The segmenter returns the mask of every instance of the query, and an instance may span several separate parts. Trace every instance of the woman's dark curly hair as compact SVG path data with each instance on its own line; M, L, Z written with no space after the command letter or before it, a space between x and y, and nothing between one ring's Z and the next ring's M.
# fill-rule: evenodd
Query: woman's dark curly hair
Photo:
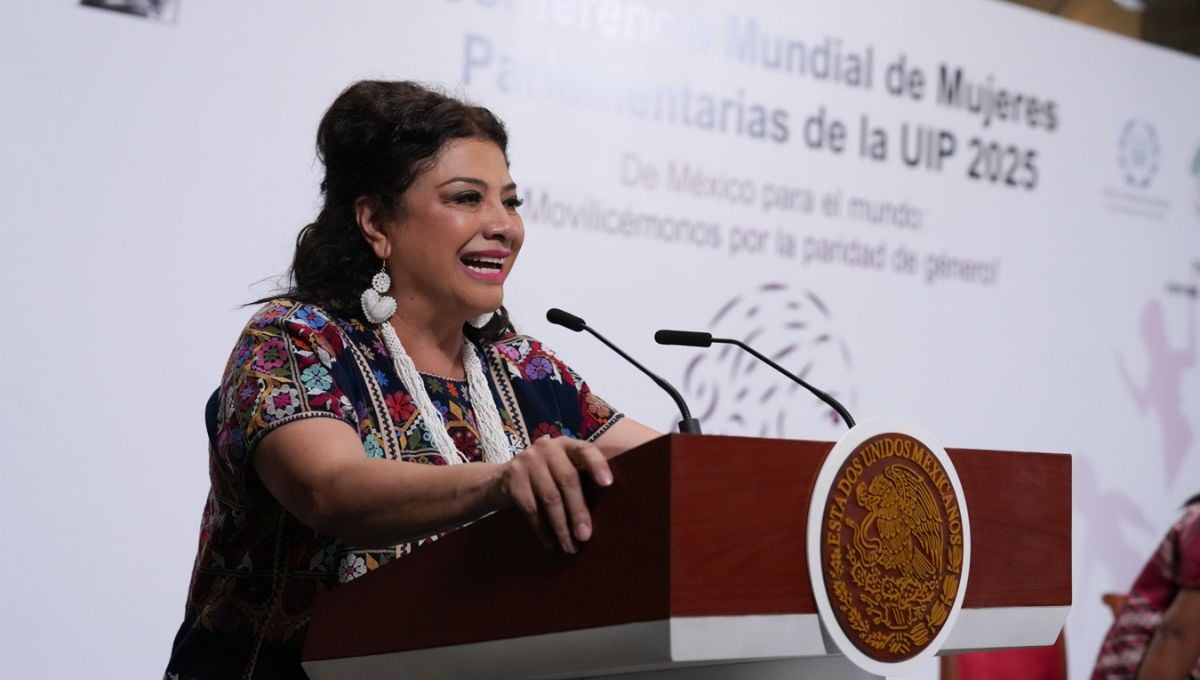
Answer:
M412 82L359 81L340 94L323 117L317 132L317 152L326 169L321 188L325 201L317 219L298 234L286 297L320 306L344 318L363 318L359 299L381 264L360 232L357 222L355 203L361 197L367 197L384 219L393 220L404 216L403 195L421 172L431 167L443 146L454 139L475 138L493 141L507 157L507 132L502 122L486 108L470 105ZM513 331L506 312L502 307L491 321L479 330L465 324L464 330L475 342L491 342Z

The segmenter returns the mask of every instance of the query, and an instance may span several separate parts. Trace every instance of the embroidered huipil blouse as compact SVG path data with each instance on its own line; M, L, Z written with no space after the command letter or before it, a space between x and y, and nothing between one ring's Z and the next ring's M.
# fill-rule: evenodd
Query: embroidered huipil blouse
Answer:
M1166 611L1180 591L1200 589L1200 504L1191 504L1170 529L1135 581L1122 608L1103 641L1091 680L1131 680L1137 677L1141 663ZM1196 661L1186 678L1200 680L1200 661Z
M304 678L298 662L311 606L318 594L403 556L436 537L385 549L361 549L313 531L281 507L255 475L251 461L256 444L275 427L304 418L325 417L341 419L358 432L364 456L438 465L445 464L394 370L390 355L376 331L357 320L336 318L316 306L277 299L255 313L236 344L221 385L217 435L210 454L211 489L202 517L199 545L183 623L177 635L166 678ZM517 334L478 350L494 399L499 409L505 432L517 451L543 436L564 436L593 441L622 416L591 392L579 376L536 340ZM422 375L427 390L459 451L472 461L482 461L481 446L466 381Z

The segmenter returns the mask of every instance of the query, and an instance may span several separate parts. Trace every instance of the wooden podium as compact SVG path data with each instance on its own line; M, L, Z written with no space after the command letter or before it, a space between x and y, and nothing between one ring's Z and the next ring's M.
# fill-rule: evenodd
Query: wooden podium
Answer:
M315 680L350 678L457 679L620 677L627 678L875 678L847 662L823 631L808 574L806 542L807 517L814 481L832 443L675 434L662 437L612 460L615 484L590 490L595 535L573 556L545 551L516 511L493 514L318 599L303 654L305 671ZM963 607L940 653L1052 644L1061 629L1071 602L1071 526L1070 457L1066 455L949 449L969 511L972 556Z

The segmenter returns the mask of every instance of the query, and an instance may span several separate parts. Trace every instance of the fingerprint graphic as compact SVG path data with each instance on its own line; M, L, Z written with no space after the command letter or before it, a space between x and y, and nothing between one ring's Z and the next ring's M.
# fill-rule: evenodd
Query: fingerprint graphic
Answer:
M800 386L733 345L717 345L698 351L686 366L682 389L706 433L779 438L830 438L845 429L838 414ZM858 395L851 379L851 356L845 340L837 333L829 307L815 292L791 290L786 283L767 283L750 292L736 296L721 306L706 327L714 336L739 339L843 403L853 413Z

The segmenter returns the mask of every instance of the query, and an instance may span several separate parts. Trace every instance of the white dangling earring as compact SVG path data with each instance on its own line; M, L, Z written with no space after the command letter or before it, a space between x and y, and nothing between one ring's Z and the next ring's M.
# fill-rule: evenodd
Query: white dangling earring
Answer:
M360 298L364 315L369 322L376 324L382 324L389 320L394 314L396 310L396 302L394 298L386 294L390 288L391 284L390 277L387 272L386 260L382 263L380 272L376 273L372 279L370 288L364 290Z
M483 328L485 326L495 317L496 312L489 312L484 314L479 315L468 321L469 325L477 329Z

